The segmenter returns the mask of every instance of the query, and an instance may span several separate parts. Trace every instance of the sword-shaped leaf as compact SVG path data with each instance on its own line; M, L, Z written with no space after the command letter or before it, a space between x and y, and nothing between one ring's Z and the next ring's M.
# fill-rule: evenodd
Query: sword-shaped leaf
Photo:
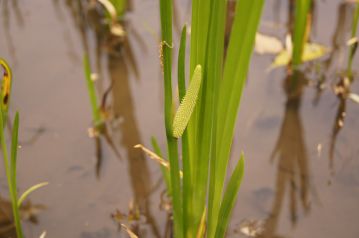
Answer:
M221 205L219 213L218 222L216 231L215 238L220 238L225 237L225 233L230 220L231 213L233 210L235 203L237 199L238 192L242 181L242 179L244 172L244 158L243 154L242 154L240 159L237 164L230 179L225 192L224 195Z

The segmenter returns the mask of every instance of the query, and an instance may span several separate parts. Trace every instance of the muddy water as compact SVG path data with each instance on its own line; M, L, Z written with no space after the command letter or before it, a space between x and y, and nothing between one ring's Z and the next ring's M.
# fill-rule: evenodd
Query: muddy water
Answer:
M124 214L130 210L130 203L138 204L141 214L138 230L142 237L163 237L166 226L166 212L159 209L161 193L164 188L158 166L132 147L138 143L149 145L151 136L156 136L164 149L161 76L158 57L158 2L134 0L125 21L129 40L121 44L107 34L96 23L94 15L84 16L81 12L87 8L76 1L42 1L0 0L0 55L12 65L14 78L11 116L18 110L20 114L19 188L20 192L38 182L47 181L51 184L31 195L32 210L38 221L38 225L26 220L24 227L27 237L38 237L45 229L49 237L103 238L125 236L118 232L118 226L109 215L118 209ZM332 55L319 64L319 73L312 73L309 66L297 77L296 86L291 85L284 69L265 71L274 57L254 54L245 91L243 97L234 144L233 156L237 157L243 149L247 158L245 177L230 229L229 237L245 237L239 230L244 221L258 220L265 229L261 237L359 237L357 222L359 215L359 165L358 128L359 106L351 101L338 99L331 88L339 79L336 72L344 68L346 53L342 46L347 38L345 24L352 10L337 1L317 1L311 40L332 47ZM111 119L107 126L107 136L103 135L97 140L89 138L87 129L91 126L91 110L81 60L85 52L89 54L94 72L98 73L98 91L101 96L107 92L106 108ZM260 32L284 38L288 13L287 1L266 1ZM8 208L5 176L0 173L1 212L1 225ZM177 7L178 23L189 19L188 4L186 0ZM315 86L319 76L325 76L325 89L319 92ZM344 127L339 129L337 120L345 109ZM359 92L359 85L355 82L350 86L353 92ZM358 70L358 56L353 67Z

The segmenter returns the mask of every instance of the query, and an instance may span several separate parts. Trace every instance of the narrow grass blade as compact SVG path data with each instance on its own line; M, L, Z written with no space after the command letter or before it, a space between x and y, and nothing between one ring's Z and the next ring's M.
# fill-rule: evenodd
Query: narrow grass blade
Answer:
M187 33L187 29L186 25L185 25L182 30L181 35L180 45L178 57L178 82L179 98L180 102L182 101L185 96L186 92L185 72L186 52L186 42L187 36L186 38Z
M235 169L230 179L225 192L224 195L221 205L219 215L219 221L217 225L215 238L221 238L225 237L225 232L229 223L231 214L236 202L238 193L242 180L244 172L244 158L242 154L241 157L237 164Z
M18 143L18 139L19 119L19 114L20 113L16 112L15 117L13 124L12 135L11 152L10 163L10 167L11 179L12 187L15 188L14 192L15 194L14 195L17 199L17 194L16 190L17 186L16 184L17 172L17 157Z
M22 204L31 193L49 184L48 182L44 182L42 183L41 183L34 185L29 188L22 194L18 200L17 205L20 209L20 207Z
M189 71L191 74L194 72L196 65L202 65L203 69L205 69L206 54L207 46L209 24L210 14L210 9L211 1L207 0L192 0L192 13L191 30L190 65ZM199 125L200 107L196 107L193 114L188 126L188 137L190 145L198 145L198 131ZM190 146L189 149L191 168L192 171L197 171L197 166L199 158L199 148L196 146ZM197 214L199 220L203 208L199 208ZM199 104L201 103L199 97ZM192 75L190 75L190 80Z
M202 138L200 132L202 124L203 123L200 118L203 116L202 108L201 104L206 102L202 100L202 94L204 94L203 85L199 95L197 104L200 105L195 107L193 114L189 122L188 127L189 156L190 165L193 177L191 177L192 181L193 190L191 217L191 231L190 237L195 237L197 230L206 201L208 176L207 172L208 168L208 163L209 158L202 159L200 155L201 147L200 142ZM190 65L189 69L190 75L190 79L192 80L193 73L197 65L201 65L203 70L202 75L203 80L202 85L206 80L206 67L209 33L209 28L211 16L211 12L212 0L193 0L192 3L191 38L190 53ZM207 167L201 167L201 164L205 164Z
M206 208L205 208L202 215L200 223L198 229L197 233L196 238L203 238L205 237L206 227Z
M200 169L198 177L203 180L198 183L200 184L198 190L202 191L202 195L200 197L208 195L208 216L207 237L213 237L214 233L217 214L217 207L219 207L219 203L215 205L217 201L213 199L216 191L214 185L216 178L215 165L217 158L216 152L217 126L217 114L219 87L223 79L223 66L225 29L227 2L212 0L211 3L211 12L208 33L207 52L205 74L205 79L202 88L203 88L201 109L200 121L203 122L199 125L200 149L200 162L198 166Z
M97 98L96 91L95 87L94 82L91 75L91 68L88 56L86 55L84 55L83 61L85 77L86 79L88 92L90 99L92 109L92 113L93 121L94 125L98 125L101 121L101 117L100 112L98 107L98 103Z
M191 35L191 41L190 64L190 72L194 72L195 67L199 64L204 65L205 64L207 45L208 34L210 14L210 0L192 0L192 12Z
M215 178L211 186L213 189L213 199L212 224L216 224L218 220L219 205L222 199L223 188L226 175L226 169L228 164L234 132L235 124L240 104L243 89L247 75L250 61L254 46L255 36L259 22L264 2L264 0L249 1L243 0L237 1L235 16L225 62L223 79L220 86L220 90L218 98L217 121L217 132L216 149L217 157L214 167Z
M193 76L186 93L175 115L173 125L173 136L177 138L181 137L183 133L186 128L191 117L193 111L196 105L197 100L200 89L202 78L202 68L199 64L195 69Z
M182 153L183 175L183 229L185 237L190 237L194 230L193 226L193 222L191 222L192 204L192 171L189 154L188 130L186 127L181 138L182 142ZM186 49L187 29L186 25L182 28L181 38L179 51L178 58L178 79L179 99L180 103L183 101L186 94L186 79L185 75L186 69L185 65L186 61Z
M11 201L12 208L17 237L19 238L23 238L23 233L20 218L20 214L19 209L17 205L16 184L16 176L13 176L13 174L16 174L16 165L12 166L11 165L15 160L16 162L16 158L12 158L11 161L10 165L8 156L7 147L5 139L5 135L4 130L5 125L4 118L3 119L4 114L2 110L1 109L0 118L0 138L2 153L3 153L4 165L7 179ZM13 123L17 125L13 125L15 130L12 132L17 134L17 133L18 124L18 119ZM12 153L12 156L16 155L16 153ZM14 145L18 143L13 142ZM18 117L18 113L16 117L18 118Z

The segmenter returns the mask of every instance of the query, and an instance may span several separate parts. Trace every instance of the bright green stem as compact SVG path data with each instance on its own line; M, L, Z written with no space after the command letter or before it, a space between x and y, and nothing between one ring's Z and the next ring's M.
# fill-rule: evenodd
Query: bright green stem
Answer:
M172 41L172 17L173 5L172 0L160 0L160 13L161 21L162 39L161 43L162 55L162 60L164 79L165 109L164 107L165 115L165 124L170 166L170 174L172 193L172 198L174 222L174 228L175 238L183 238L183 221L182 210L181 187L180 176L179 172L178 147L177 140L172 135L172 129L173 119L172 110L173 106L172 95L172 79L171 75L172 71L172 50L173 46Z
M183 175L183 230L185 237L192 237L194 232L193 225L191 221L192 201L192 188L191 179L191 170L189 154L188 130L186 128L181 138L182 142L182 153ZM179 100L180 104L182 102L186 94L185 70L186 54L186 39L187 29L186 25L182 28L181 38L178 59L178 80Z
M295 9L295 20L293 38L293 48L292 63L294 67L296 67L302 63L302 56L305 43L306 39L306 30L308 15L311 5L311 0L296 0Z

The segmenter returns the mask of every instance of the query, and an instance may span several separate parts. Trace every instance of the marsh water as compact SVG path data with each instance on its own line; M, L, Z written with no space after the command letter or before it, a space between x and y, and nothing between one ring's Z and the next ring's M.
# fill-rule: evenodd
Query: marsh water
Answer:
M45 230L48 237L104 238L128 236L120 228L114 217L140 213L133 229L142 237L164 237L169 217L163 206L164 185L158 165L144 156L134 145L141 143L149 147L151 136L157 137L161 147L165 149L163 114L162 78L159 59L159 1L133 0L126 17L127 40L121 41L108 35L98 23L96 14L83 14L88 10L85 1L57 0L38 1L32 0L0 0L0 56L7 59L13 70L13 86L10 115L20 112L20 148L18 158L18 183L20 192L38 182L49 181L49 185L33 193L23 212L26 216L24 227L27 238L38 237ZM359 105L351 100L337 97L332 87L340 81L339 72L345 68L348 40L353 9L351 5L339 0L321 1L317 0L315 7L311 40L331 48L331 52L319 60L308 64L302 69L295 87L290 87L285 67L267 71L273 59L274 55L253 55L239 114L232 155L237 158L243 149L246 156L245 175L227 237L246 237L251 229L261 229L261 237L317 237L334 238L341 237L352 238L359 237ZM97 91L104 104L108 117L106 132L97 139L91 138L88 133L92 120L90 101L84 76L82 58L85 53L89 53L93 72L97 74ZM265 5L259 31L284 41L288 19L288 0L267 0ZM9 237L12 231L10 205L8 200L6 179L0 162L0 237ZM175 47L177 46L180 26L190 20L190 1L176 1ZM359 84L355 79L350 87L353 93L359 93ZM354 70L359 71L357 54L354 63Z

